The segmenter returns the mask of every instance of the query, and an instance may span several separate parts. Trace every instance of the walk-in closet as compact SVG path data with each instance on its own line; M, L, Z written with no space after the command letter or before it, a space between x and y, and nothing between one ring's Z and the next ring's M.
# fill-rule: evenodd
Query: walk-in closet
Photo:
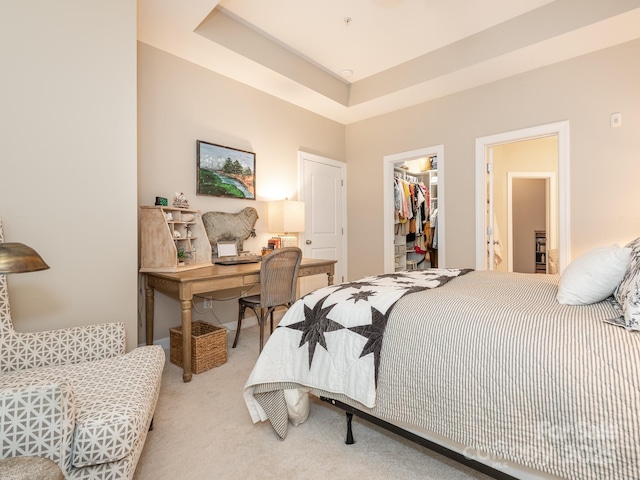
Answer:
M394 176L393 181L394 201L394 266L396 271L432 268L438 267L438 162L437 155L423 158L409 160L394 164Z

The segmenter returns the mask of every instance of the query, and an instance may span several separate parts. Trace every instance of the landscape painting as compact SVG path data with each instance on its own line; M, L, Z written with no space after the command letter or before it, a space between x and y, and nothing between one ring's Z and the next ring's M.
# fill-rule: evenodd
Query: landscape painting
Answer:
M231 148L198 140L197 145L197 194L242 199L255 199L255 153Z

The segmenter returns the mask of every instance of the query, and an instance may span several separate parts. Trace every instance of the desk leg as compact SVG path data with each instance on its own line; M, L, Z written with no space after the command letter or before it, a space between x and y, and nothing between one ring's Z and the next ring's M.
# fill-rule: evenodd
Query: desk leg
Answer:
M145 276L145 308L146 330L146 345L153 345L154 325L154 289L148 286L148 281Z
M182 337L183 347L182 354L183 352L183 382L190 382L192 378L191 351L192 346L191 343L192 321L191 316L191 299L187 300L181 300Z

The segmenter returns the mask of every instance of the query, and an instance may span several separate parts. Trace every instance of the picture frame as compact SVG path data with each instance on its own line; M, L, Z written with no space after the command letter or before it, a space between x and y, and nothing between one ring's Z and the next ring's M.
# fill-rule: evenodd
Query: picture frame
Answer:
M255 179L256 157L255 153L203 141L197 139L197 195L205 195L230 198L247 199L255 200Z
M237 245L235 241L218 241L217 245L218 253L218 257L222 258L223 257L234 257L238 255L237 249Z

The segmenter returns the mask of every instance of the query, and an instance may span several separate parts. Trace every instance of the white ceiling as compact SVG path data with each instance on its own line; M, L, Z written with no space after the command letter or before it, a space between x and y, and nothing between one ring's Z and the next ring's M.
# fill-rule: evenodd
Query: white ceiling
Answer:
M640 37L640 0L283 0L138 0L138 40L341 123L348 124L601 49ZM346 68L354 72L348 77L342 73Z

